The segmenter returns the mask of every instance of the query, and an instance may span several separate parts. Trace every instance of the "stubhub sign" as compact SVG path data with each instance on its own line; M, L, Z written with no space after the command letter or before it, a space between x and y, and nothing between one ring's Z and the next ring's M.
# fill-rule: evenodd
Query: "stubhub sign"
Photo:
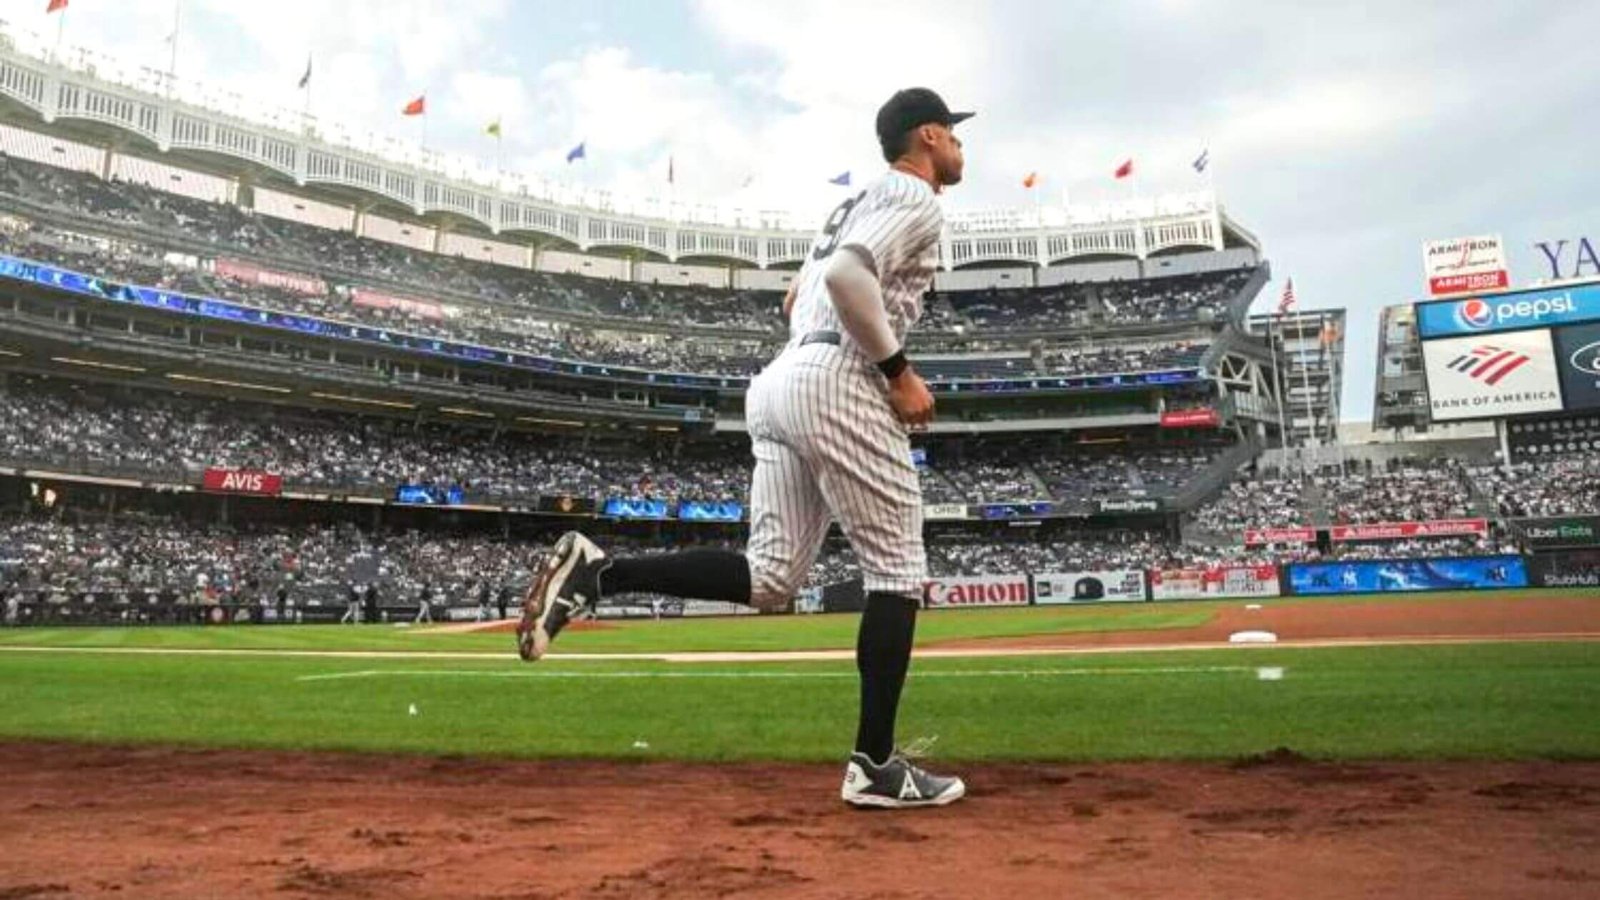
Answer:
M1600 321L1600 281L1557 288L1509 293L1455 300L1417 304L1418 329L1422 338L1468 335L1589 321Z

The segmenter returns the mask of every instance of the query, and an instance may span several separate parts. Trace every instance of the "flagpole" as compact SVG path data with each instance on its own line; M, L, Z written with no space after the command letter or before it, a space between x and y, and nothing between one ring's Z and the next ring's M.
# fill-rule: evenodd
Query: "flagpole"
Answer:
M58 11L58 29L54 52L55 61L58 65L61 64L61 49L64 33L64 27L67 15L70 7L64 7Z
M303 104L303 131L308 134L311 132L311 115L310 111L311 101L311 80L313 60L312 54L308 52L307 68L302 80Z
M1280 473L1287 471L1288 463L1287 455L1288 439L1288 430L1285 410L1288 400L1285 388L1288 379L1283 371L1282 353L1283 333L1282 321L1283 317L1281 313L1269 320L1269 339L1273 355L1275 378L1274 388L1278 401L1278 415L1280 427L1280 450L1284 458ZM1276 328L1276 339L1273 340L1272 328Z
M175 90L175 75L181 14L182 0L174 0L174 22L173 29L169 37L170 48L169 63L167 74L167 97L171 98Z
M1308 416L1308 436L1306 449L1311 449L1314 453L1316 449L1310 446L1310 439L1316 435L1316 421L1312 406L1309 377L1309 366L1305 360L1305 355L1302 351L1300 355L1301 362L1303 389L1305 393L1305 403ZM1304 341L1303 310L1296 308L1296 324L1300 339ZM1309 458L1304 453L1302 459L1303 465L1309 465Z

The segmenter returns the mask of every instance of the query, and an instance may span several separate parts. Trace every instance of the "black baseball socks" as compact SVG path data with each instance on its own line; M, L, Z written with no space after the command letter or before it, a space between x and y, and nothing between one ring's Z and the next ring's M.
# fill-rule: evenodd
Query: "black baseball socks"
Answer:
M855 749L880 766L887 761L894 748L894 736L898 705L909 666L918 602L915 598L899 594L875 591L867 594L865 611L861 620L857 646L857 665L860 676L861 706Z
M609 566L602 571L599 585L602 596L633 592L648 592L683 598L715 600L746 604L751 602L751 580L749 566L744 553L713 549L694 549L675 553L629 558L608 559Z

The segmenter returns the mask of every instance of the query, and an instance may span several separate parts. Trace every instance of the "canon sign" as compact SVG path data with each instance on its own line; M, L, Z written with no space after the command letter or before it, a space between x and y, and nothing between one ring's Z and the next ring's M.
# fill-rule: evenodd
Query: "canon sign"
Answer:
M974 606L1009 606L1028 605L1030 601L1029 581L1025 575L1011 576L991 576L957 577L927 582L924 589L925 606L931 608Z

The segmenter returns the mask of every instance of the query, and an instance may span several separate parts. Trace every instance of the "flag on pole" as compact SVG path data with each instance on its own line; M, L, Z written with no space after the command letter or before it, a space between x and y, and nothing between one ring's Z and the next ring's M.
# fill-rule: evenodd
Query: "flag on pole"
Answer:
M1037 172L1029 172L1022 180L1023 187L1027 189L1032 189L1036 184L1038 180Z
M1116 179L1122 179L1130 176L1133 172L1133 168L1134 164L1132 159L1130 158L1117 167L1113 174Z
M402 110L402 114L406 116L413 116L422 115L426 112L425 94L417 97L405 105Z
M673 156L669 155L669 163L667 177L668 184L675 184L675 161Z
M1199 156L1193 161L1192 166L1197 174L1204 172L1209 163L1209 148L1202 150Z
M746 177L741 185L741 189L750 187L753 183L756 177L752 174Z
M1292 278L1286 280L1280 301L1278 305L1278 314L1282 315L1288 312L1294 305L1296 301L1293 287Z
M312 71L312 58L308 55L307 65L303 74L297 85L298 89L303 89L307 88L311 79Z
M850 179L850 173L848 170L828 180L830 183L835 185L849 187L851 182Z
M566 156L566 162L569 164L577 160L586 159L586 142L580 142L577 146L571 149Z
M485 134L497 139L502 139L502 132L501 117L498 117L484 128Z
M46 12L49 14L64 10L68 7L68 0L49 0Z

